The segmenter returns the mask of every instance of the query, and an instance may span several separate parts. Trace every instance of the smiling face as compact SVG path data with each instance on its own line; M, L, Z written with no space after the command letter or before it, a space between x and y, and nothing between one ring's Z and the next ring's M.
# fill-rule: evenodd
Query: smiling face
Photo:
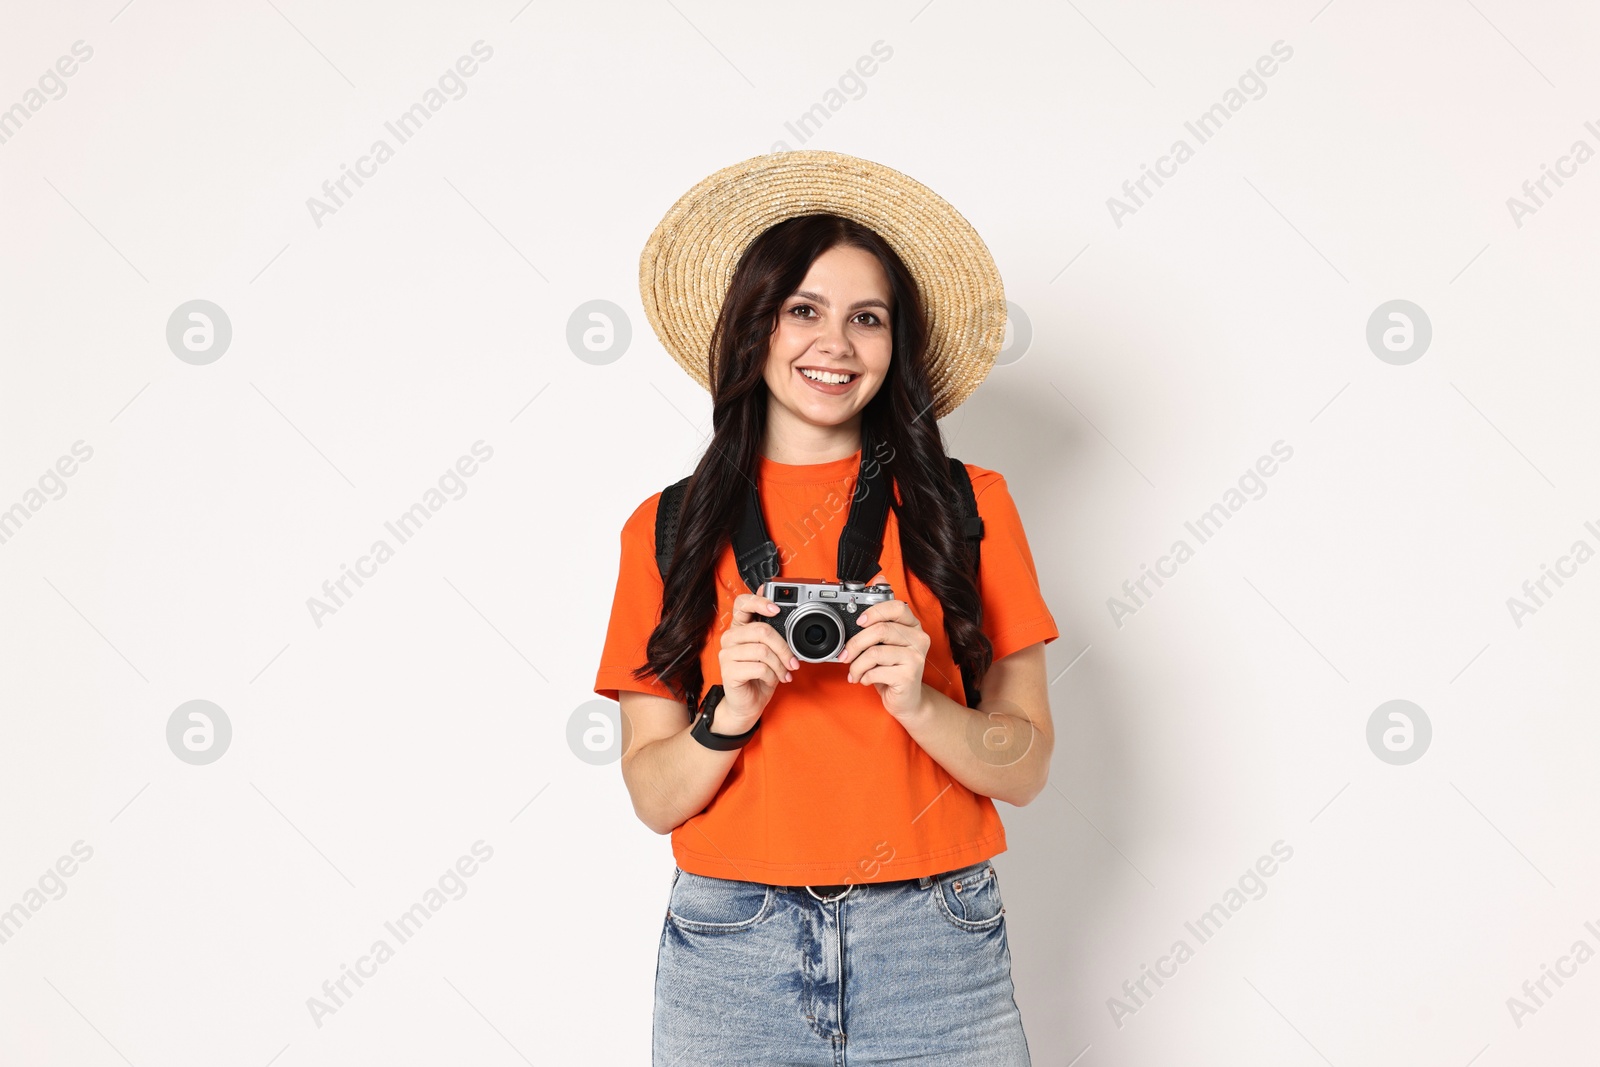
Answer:
M836 245L816 258L797 291L784 300L771 333L764 377L770 394L768 419L769 441L768 455L786 462L814 462L825 453L859 449L859 415L886 379L892 355L889 279L875 255L854 246ZM781 459L773 451L809 458Z

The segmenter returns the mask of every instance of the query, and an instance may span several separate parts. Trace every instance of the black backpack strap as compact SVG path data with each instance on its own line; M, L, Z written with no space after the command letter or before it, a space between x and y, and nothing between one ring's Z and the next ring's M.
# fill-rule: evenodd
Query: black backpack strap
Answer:
M837 575L839 581L869 582L879 569L890 499L891 479L884 464L869 458L875 450L869 434L863 429L861 461L847 519L838 544Z
M758 592L763 583L778 576L780 568L780 555L765 526L756 485L752 482L749 486L739 524L735 531L732 541L739 573L752 593Z
M676 542L683 501L692 474L664 489L660 495L655 521L655 550L659 573L664 581L670 566Z

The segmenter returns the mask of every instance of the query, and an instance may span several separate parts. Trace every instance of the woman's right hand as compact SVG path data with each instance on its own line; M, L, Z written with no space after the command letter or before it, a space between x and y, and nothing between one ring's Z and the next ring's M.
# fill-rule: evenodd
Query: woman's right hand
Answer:
M783 636L767 619L779 610L771 599L752 593L743 593L733 600L732 623L722 636L719 659L724 695L717 708L713 728L718 733L744 733L758 720L780 681L789 681L799 665Z

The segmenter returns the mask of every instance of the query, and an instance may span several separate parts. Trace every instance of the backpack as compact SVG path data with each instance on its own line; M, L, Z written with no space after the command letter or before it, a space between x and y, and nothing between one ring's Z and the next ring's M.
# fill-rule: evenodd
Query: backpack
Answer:
M867 582L877 573L889 503L890 481L883 464L866 460L870 450L864 436L857 486L839 543L837 580ZM779 555L765 528L756 487L752 484L746 499L744 511L733 541L738 569L753 593L767 580L778 577ZM682 505L692 474L662 490L655 519L656 560L663 582L671 563L681 519ZM968 545L972 576L977 580L983 525L965 464L953 457L947 457L951 478L957 490L956 502L963 535ZM965 666L961 667L967 707L977 708L980 697ZM689 705L692 719L700 702L697 696Z

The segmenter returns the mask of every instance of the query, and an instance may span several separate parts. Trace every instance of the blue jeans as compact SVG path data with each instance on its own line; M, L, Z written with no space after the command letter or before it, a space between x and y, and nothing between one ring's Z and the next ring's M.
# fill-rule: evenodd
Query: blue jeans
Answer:
M848 1067L891 1063L954 1067L1030 1067L1029 1053L1013 991L1003 903L993 865L985 861L935 876L888 883L852 885L838 897L820 898L812 889L714 878L675 870L658 953L653 1020L653 1067L767 1067L773 1065Z

